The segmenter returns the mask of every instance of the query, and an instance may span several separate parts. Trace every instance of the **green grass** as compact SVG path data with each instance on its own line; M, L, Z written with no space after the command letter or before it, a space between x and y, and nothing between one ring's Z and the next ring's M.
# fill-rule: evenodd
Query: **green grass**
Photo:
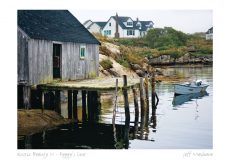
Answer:
M109 69L113 67L113 65L112 61L108 59L105 59L101 61L100 64L105 70Z

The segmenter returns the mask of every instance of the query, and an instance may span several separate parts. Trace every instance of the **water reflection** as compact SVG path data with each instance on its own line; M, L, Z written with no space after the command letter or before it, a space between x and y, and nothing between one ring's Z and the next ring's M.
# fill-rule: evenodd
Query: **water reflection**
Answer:
M49 149L121 149L136 148L140 149L169 148L184 148L188 149L193 148L212 148L212 68L176 68L170 70L170 76L173 72L176 75L184 75L192 79L195 75L205 81L210 85L208 88L206 93L200 94L196 94L173 96L174 92L174 85L167 83L160 83L156 85L156 91L160 100L158 107L152 107L151 102L150 103L150 110L141 116L141 113L137 114L136 115L132 92L129 92L130 112L130 120L125 119L123 98L122 94L118 94L118 102L115 123L112 123L114 105L113 100L114 93L101 93L100 102L92 100L91 103L98 103L97 107L89 107L96 110L90 113L87 112L86 123L82 124L85 120L81 119L83 111L81 102L78 104L79 124L64 125L54 130L50 130L19 140L18 148ZM195 113L195 119L194 116L194 105L199 108L199 115L197 110ZM175 108L182 111L173 111ZM199 101L199 106L194 100ZM139 98L137 103L140 104Z
M206 96L210 95L205 91L205 92L196 93L192 94L176 95L175 94L172 102L173 106L181 105L189 101L192 101L192 99L200 99L205 96Z

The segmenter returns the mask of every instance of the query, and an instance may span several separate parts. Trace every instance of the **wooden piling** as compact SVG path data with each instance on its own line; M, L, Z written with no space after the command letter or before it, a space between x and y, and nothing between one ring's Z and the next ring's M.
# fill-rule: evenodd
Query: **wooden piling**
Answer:
M130 122L130 115L129 104L128 99L127 84L127 76L125 75L123 75L123 88L124 102L125 112L125 116L128 122L129 120Z
M155 72L153 72L151 81L152 93L152 113L154 116L156 109L156 103L155 99L156 95L155 88Z
M28 110L31 108L31 87L27 85L24 85L23 88L23 98L24 108Z
M92 119L93 114L92 116L93 112L92 110L93 100L93 95L92 91L88 91L87 94L87 103L88 117L88 121L91 122L93 118Z
M72 90L68 90L68 119L72 119L73 106L72 103L73 100L72 95Z
M144 85L145 89L145 97L146 109L146 113L145 118L146 116L145 125L147 127L149 119L149 87L148 89L149 85L149 82L148 77L145 77Z
M60 115L61 111L61 101L60 90L55 90L55 112L59 113Z
M78 114L77 103L77 99L78 91L77 90L73 90L73 115L74 121L75 119L77 123L78 121Z
M42 111L42 115L44 112L44 91L41 91L41 103Z
M117 110L117 91L118 91L118 79L116 79L116 82L115 85L116 85L116 88L115 88L115 99L114 99L113 119L112 119L113 128L115 128L115 117L116 117L116 110ZM115 130L115 129L114 130Z
M141 111L141 118L143 118L145 114L145 106L144 91L144 84L142 76L140 79L140 97Z
M86 109L86 91L84 90L82 90L82 121L85 122L86 122L87 118Z
M134 138L135 140L136 136L138 130L139 116L139 112L138 97L136 88L132 87L133 94L134 100L135 113L134 128Z

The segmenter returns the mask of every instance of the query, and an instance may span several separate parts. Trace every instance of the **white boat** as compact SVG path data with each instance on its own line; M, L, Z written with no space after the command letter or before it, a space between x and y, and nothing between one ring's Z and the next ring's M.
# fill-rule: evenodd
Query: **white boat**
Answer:
M209 85L207 84L203 84L201 80L197 80L197 81L190 83L180 84L176 84L175 87L175 94L187 94L198 93L206 91L206 90Z

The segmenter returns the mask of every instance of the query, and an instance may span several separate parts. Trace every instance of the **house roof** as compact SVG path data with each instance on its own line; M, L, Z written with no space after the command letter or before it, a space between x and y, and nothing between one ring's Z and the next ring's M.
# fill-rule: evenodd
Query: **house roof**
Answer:
M137 29L141 30L142 31L146 31L148 27L145 25L149 25L149 24L154 22L151 21L133 21L133 25L132 27L128 27L122 22L127 22L128 18L129 19L133 20L131 19L133 18L129 17L118 16L118 23L121 27L123 29ZM139 29L139 26L137 26L137 22L140 22L141 24L141 29ZM116 16L115 16L110 17L116 20Z
M18 10L18 26L31 38L36 39L56 41L67 42L83 43L94 44L100 44L100 43L82 24L67 10Z
M106 25L107 22L93 22L95 23L102 28Z
M127 22L127 21L129 18L132 19L129 17L118 16L118 24L124 29L130 29L130 28L130 27L126 27L123 23L123 22ZM116 16L115 16L110 17L116 20ZM131 29L133 29L133 28L132 26Z
M212 34L213 32L213 27L212 27L209 29L208 30L206 33L207 34Z

